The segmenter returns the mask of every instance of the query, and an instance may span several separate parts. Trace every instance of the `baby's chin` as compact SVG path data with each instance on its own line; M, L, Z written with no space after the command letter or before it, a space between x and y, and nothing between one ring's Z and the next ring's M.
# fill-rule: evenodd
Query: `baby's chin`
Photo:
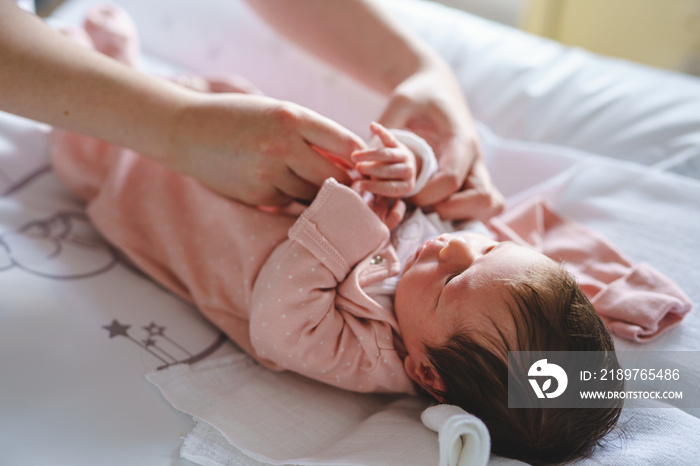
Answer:
M394 297L394 313L400 328L402 325L402 320L404 320L405 314L405 286L402 286L401 280L399 281Z
M400 279L397 285L396 290L394 294L394 310L395 314L398 314L398 311L399 307L403 307L398 303L402 303L404 293L403 291L405 287Z

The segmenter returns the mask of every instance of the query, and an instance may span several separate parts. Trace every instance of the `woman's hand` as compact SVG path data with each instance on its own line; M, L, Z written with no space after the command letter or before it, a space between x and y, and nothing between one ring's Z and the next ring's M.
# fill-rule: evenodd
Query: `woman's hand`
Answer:
M408 147L402 144L384 127L377 123L373 123L369 126L372 132L378 139L382 145L381 147L357 151L352 154L352 160L358 173L367 178L356 181L356 188L360 191L368 191L377 195L398 198L408 195L415 187L417 173L420 171L419 160Z
M324 180L331 177L346 185L350 180L345 170L351 166L350 157L353 152L365 148L363 140L340 125L302 106L258 95L226 94L201 94L193 92L172 130L168 154L163 162L171 168L196 178L212 189L224 195L255 205L286 205L296 200L309 201L313 199Z
M501 212L503 208L503 197L493 184L482 157L474 123L461 90L451 70L444 63L435 63L413 74L399 84L391 94L388 105L379 121L386 126L407 129L424 138L432 147L438 160L439 169L422 191L411 199L416 205L431 206L445 219L474 219L485 220Z
M491 181L481 156L474 124L458 82L448 64L423 40L405 28L392 12L383 8L380 2L372 0L338 1L314 0L281 1L273 0L247 0L251 7L279 32L328 63L349 74L382 94L389 96L389 105L379 121L386 127L411 130L428 141L434 149L440 169L423 190L412 199L416 204L433 207L444 219L485 219L500 212L503 206L503 198Z

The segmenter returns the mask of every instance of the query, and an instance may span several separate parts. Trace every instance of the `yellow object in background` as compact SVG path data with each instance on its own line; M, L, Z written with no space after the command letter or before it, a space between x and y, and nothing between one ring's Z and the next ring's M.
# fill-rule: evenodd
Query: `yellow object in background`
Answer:
M623 58L658 67L700 75L700 0L530 0L525 17L524 30L557 40L567 45L579 46L600 54Z

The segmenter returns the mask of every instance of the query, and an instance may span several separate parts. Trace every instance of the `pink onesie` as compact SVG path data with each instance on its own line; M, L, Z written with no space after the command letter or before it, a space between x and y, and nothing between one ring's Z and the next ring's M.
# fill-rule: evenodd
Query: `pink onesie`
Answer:
M403 370L404 351L393 310L372 298L364 289L399 273L400 265L387 228L353 190L328 179L311 205L298 217L269 213L219 196L189 177L182 176L136 153L81 136L57 131L54 136L53 161L55 172L73 192L88 202L87 211L96 228L152 278L199 308L206 317L261 363L274 370L291 370L320 381L354 391L413 392L413 384ZM510 239L535 248L570 267L610 329L621 336L642 342L677 323L690 308L690 301L669 279L647 265L635 266L603 238L580 225L559 219L537 199L492 221L490 226L499 239Z

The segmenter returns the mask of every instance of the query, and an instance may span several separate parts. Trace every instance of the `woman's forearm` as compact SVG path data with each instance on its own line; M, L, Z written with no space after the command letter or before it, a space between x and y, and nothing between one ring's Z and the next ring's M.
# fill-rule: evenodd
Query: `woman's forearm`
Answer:
M373 1L360 0L247 0L250 6L278 31L318 57L340 69L381 93L387 94L406 78L427 66L433 66L441 62L437 55L416 37L402 27Z
M58 127L102 139L137 150L152 156L164 153L168 146L171 128L180 108L187 99L190 92L164 80L148 76L75 43L54 31L37 18L21 10L10 1L0 0L0 109Z

